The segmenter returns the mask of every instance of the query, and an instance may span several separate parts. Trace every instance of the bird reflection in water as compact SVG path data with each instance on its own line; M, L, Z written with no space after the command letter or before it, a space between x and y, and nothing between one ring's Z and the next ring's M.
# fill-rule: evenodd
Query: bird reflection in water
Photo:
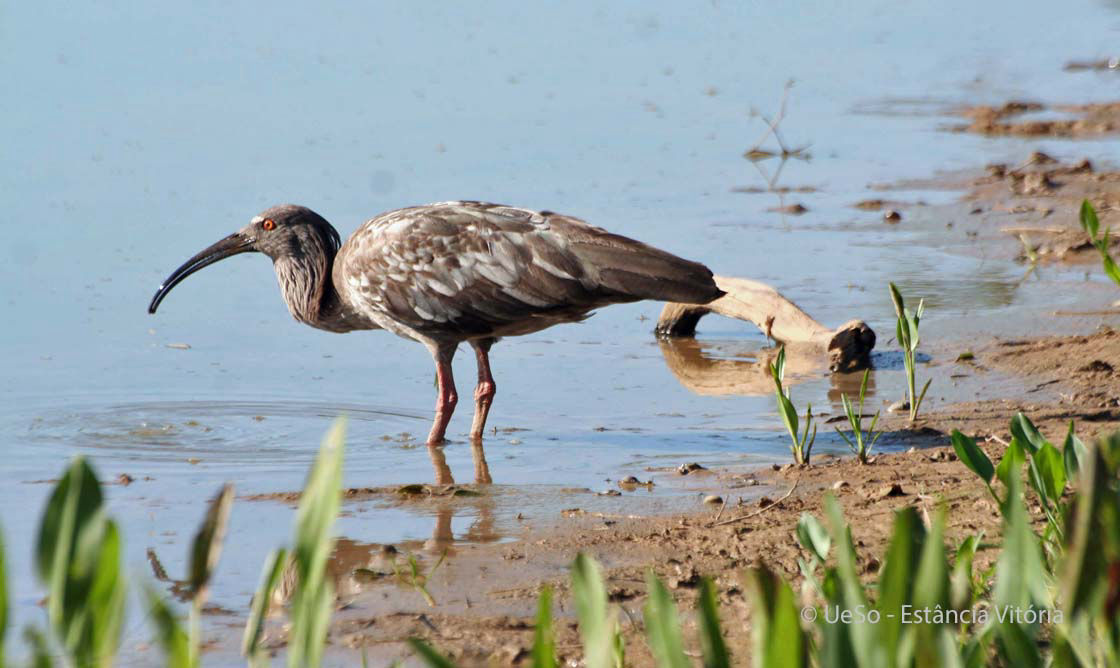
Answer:
M706 396L765 396L776 390L769 366L779 352L777 347L756 348L751 342L727 341L707 341L691 338L667 338L658 341L667 366L683 387L696 394ZM817 346L805 344L788 344L787 348L786 371L786 385L793 384L826 374L830 382L828 396L835 412L842 413L841 393L853 397L858 395L861 373L828 373L828 355ZM874 374L870 375L868 386L868 396L874 396Z

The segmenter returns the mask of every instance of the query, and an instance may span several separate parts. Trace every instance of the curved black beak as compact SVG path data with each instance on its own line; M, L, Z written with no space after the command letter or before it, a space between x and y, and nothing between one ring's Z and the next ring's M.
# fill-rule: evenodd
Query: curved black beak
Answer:
M252 245L254 241L241 232L236 232L205 249L194 256L173 272L160 286L147 309L150 314L154 314L164 297L179 283L193 273L209 265L236 254L253 251Z

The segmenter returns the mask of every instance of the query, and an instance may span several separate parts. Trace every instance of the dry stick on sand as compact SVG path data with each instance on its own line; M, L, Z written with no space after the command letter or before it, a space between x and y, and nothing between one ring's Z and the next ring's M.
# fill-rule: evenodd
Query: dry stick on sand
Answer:
M732 524L757 516L779 505L785 500L790 497L797 487L801 478L799 475L789 490L781 497L770 504L756 511L737 517L721 521L714 522L708 525L707 528Z
M743 278L715 276L716 284L728 294L710 303L702 305L677 303L665 304L655 330L660 336L689 337L694 335L697 321L709 312L751 322L770 337L782 343L805 343L827 349L832 371L855 371L868 366L870 353L875 343L875 333L861 320L852 320L835 329L830 329L813 319L795 304L781 295L776 289L764 283Z

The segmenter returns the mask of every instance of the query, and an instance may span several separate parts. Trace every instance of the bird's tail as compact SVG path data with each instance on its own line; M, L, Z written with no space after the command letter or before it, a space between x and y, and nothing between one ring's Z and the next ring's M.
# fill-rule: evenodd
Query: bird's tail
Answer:
M727 294L716 286L712 271L702 264L681 258L633 239L588 226L579 234L568 234L569 247L598 278L600 289L629 300L645 299L700 304L707 303Z

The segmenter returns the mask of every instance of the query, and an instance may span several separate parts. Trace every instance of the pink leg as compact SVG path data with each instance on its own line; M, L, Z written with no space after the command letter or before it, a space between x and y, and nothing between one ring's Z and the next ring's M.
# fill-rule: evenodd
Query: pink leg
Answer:
M433 348L433 357L436 364L438 394L433 425L428 440L428 445L438 445L444 442L445 432L458 400L452 372L451 361L455 352L455 345L445 345Z
M476 353L478 372L478 383L474 392L475 404L475 411L471 431L471 441L481 441L489 411L496 392L496 385L491 372L488 353L495 340L491 339L481 339L470 342Z

